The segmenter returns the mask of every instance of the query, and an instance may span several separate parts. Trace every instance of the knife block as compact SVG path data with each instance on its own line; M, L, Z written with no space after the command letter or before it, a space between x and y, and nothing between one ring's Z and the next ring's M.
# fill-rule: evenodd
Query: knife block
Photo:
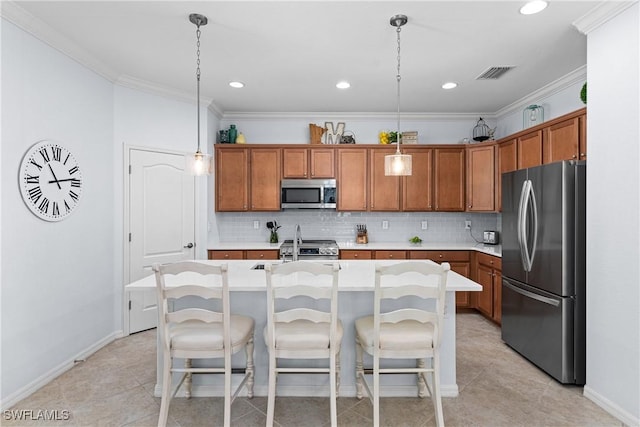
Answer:
M368 237L367 232L359 232L357 235L356 239L356 243L359 244L367 244L368 242Z

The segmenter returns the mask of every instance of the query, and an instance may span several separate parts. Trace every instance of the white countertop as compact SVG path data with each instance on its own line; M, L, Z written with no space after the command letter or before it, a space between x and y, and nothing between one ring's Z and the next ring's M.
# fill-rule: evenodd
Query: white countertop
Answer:
M459 243L433 242L423 242L418 245L412 244L408 242L386 242L362 244L357 244L354 242L338 242L339 250L472 250L482 252L491 255L501 257L501 245L487 245L480 243ZM225 242L218 243L208 249L213 250L267 250L271 249L275 250L279 249L281 243L271 244L267 242Z
M374 287L375 268L376 264L388 265L397 263L399 261L377 260L339 260L340 267L339 278L339 291L372 291ZM262 291L266 289L266 278L264 270L256 270L250 269L256 264L265 262L253 260L197 260L200 262L212 265L228 264L228 276L230 291ZM481 291L483 286L451 270L447 280L447 291ZM125 286L128 291L154 289L156 285L154 275L151 275ZM171 275L167 279L167 285L171 286ZM276 263L279 261L271 261Z

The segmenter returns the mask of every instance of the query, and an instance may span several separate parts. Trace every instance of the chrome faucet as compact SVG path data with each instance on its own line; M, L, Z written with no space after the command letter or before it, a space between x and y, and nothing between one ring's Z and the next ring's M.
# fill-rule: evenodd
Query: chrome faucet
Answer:
M301 236L301 232L300 225L296 224L293 242L293 261L298 261L298 245L302 244L303 242Z

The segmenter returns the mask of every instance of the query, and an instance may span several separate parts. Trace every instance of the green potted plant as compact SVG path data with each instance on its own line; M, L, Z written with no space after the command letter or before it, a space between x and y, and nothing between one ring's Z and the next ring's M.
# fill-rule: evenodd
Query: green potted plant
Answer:
M278 243L279 240L277 230L282 227L276 223L278 222L274 220L266 223L267 228L270 230L270 238L269 242L272 243Z
M580 94L580 98L582 102L586 105L587 103L587 83L585 82L581 89Z

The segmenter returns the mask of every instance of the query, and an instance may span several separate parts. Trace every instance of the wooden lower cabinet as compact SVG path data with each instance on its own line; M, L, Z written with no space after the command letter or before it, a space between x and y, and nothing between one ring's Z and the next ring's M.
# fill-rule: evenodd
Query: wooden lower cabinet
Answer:
M376 250L375 253L375 259L406 259L407 257L407 252L403 250Z
M275 249L271 250L208 250L208 259L213 260L241 260L246 259L253 260L251 259L260 260L279 260L279 250Z
M501 258L482 253L477 253L475 265L475 280L483 286L483 290L476 293L475 300L475 308L487 317L499 324L501 323L502 280L501 269Z
M368 250L340 250L339 255L341 259L349 260L368 259L372 259L372 251Z
M439 263L448 262L452 270L465 277L470 278L470 251L420 251L414 250L408 252L409 258L412 259L430 259ZM458 291L456 294L456 308L473 308L471 296L472 292L462 291Z
M208 258L212 260L240 260L244 259L244 250L208 250Z

